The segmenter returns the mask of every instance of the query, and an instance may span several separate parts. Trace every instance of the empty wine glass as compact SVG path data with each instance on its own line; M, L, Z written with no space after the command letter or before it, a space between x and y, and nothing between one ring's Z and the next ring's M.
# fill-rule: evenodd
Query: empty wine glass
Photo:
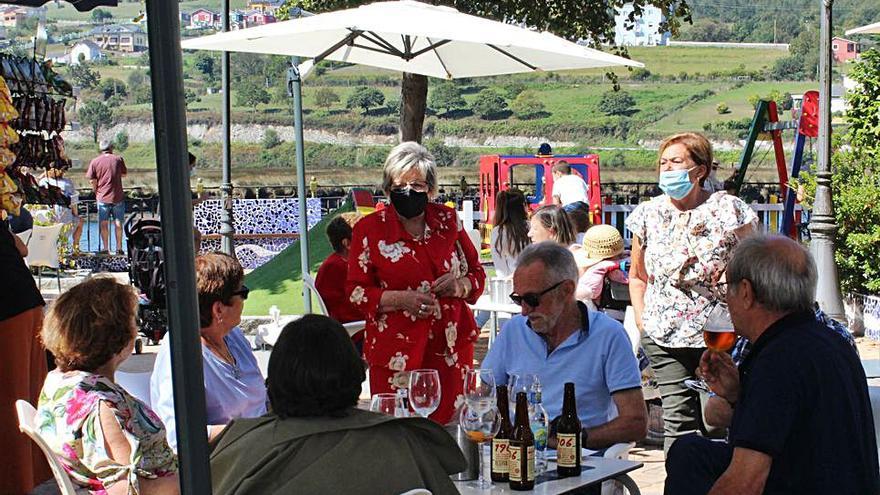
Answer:
M477 443L478 453L478 479L470 485L480 490L484 490L492 488L492 483L484 478L483 471L483 444L493 439L500 429L501 417L496 405L492 404L488 409L484 410L473 408L467 402L461 409L459 419L459 423L469 439Z
M393 393L380 393L372 396L370 407L370 411L379 413L391 416L395 416L395 413L399 407L397 394Z
M463 389L465 400L469 407L481 412L485 412L496 404L496 394L495 379L491 370L485 369L468 369L465 376Z
M440 404L441 392L441 386L438 371L433 369L418 369L411 372L409 384L409 397L411 408L418 414L424 418L426 418L436 410Z

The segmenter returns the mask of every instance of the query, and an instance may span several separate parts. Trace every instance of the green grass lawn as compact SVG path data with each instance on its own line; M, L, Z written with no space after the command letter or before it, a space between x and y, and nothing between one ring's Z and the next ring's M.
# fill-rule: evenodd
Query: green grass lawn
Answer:
M773 90L798 94L817 87L816 83L806 82L753 82L736 89L728 89L730 85L716 90L716 94L706 99L687 106L681 110L654 123L651 128L657 132L671 133L689 130L701 130L704 123L709 122L717 122L750 118L754 115L754 109L748 102L748 97L755 94L765 97ZM718 114L716 108L719 103L724 103L729 106L730 112L726 114ZM779 120L790 120L791 116L787 114L782 114Z
M767 49L743 48L687 47L629 47L629 54L632 59L643 63L652 74L665 75L677 75L683 72L692 75L699 72L705 75L714 70L733 70L741 65L747 70L761 70L771 68L776 60L788 55L788 51ZM598 75L603 73L602 68L569 72L576 74ZM620 68L613 71L622 77L626 77L629 71L625 68Z
M79 12L71 5L65 2L61 2L57 5L51 2L46 4L47 10L47 19L52 20L81 21L91 21L91 12ZM146 8L143 2L134 2L122 1L115 7L99 7L113 14L112 22L117 23L128 22ZM207 8L219 13L221 6L219 0L184 0L179 2L179 11L184 12L190 12L198 8ZM247 4L247 0L230 0L230 9L244 9Z

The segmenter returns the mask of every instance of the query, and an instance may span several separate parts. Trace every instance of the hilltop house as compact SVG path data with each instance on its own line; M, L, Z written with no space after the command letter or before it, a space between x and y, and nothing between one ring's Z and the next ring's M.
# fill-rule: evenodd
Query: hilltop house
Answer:
M205 8L199 8L190 13L190 28L211 28L220 29L222 26L222 17L220 14Z
M103 58L103 54L99 46L91 40L84 40L75 44L67 55L69 65L79 65L82 55L82 61L91 62L99 60Z
M275 11L284 3L284 0L249 0L247 4L247 10L254 10L262 13L266 13L274 15Z
M861 45L857 42L840 37L832 37L832 56L835 62L845 62L859 57Z
M140 26L132 24L122 24L116 25L98 26L89 32L89 36L101 49L106 50L129 52L137 52L146 51L148 47L147 36L143 29Z
M245 18L246 26L249 27L262 25L276 22L275 16L270 13L263 12L254 10L256 11L247 12Z
M660 24L665 20L665 16L661 9L647 4L643 9L642 16L635 19L633 25L629 25L629 16L633 11L632 3L627 3L615 13L615 43L622 46L654 46L667 45L670 37L670 32L658 32Z
M6 27L16 27L28 17L29 9L22 7L9 6L7 7L3 7L0 11L0 23Z

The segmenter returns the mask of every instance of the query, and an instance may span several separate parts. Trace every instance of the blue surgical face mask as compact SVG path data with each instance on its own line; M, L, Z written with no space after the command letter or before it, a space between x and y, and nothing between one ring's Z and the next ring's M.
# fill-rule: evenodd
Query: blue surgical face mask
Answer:
M659 186L662 191L670 197L677 200L684 198L692 189L694 185L689 176L689 172L697 167L695 167L685 170L664 171L659 174Z

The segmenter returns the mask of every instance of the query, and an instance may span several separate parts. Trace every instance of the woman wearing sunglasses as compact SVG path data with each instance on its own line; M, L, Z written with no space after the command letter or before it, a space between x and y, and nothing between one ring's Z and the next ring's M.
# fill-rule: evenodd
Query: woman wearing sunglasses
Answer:
M267 396L265 382L249 343L238 326L241 320L243 305L249 291L242 283L244 276L243 269L236 259L224 253L216 252L197 256L195 262L200 321L200 331L209 439L214 438L233 418L251 418L263 415L267 409ZM166 425L169 444L176 449L176 429L171 381L171 361L169 339L165 337L156 359L150 385L152 406Z
M391 205L366 217L357 223L353 231L346 288L350 301L366 315L364 354L370 366L370 388L372 393L390 392L407 387L410 370L424 368L439 370L441 386L441 403L430 419L444 424L452 417L456 400L462 392L463 369L472 367L474 343L480 333L468 304L475 302L483 290L485 276L477 252L452 209L430 201L437 193L437 176L434 158L424 147L414 142L404 142L394 148L386 160L383 173L383 189Z
M721 192L710 193L702 187L709 176L713 160L712 146L704 136L694 133L672 135L661 143L658 167L660 188L664 194L639 205L626 220L626 226L633 234L629 289L637 325L643 333L642 343L659 382L664 414L664 446L667 451L677 438L695 432L708 433L701 412L701 402L706 398L686 387L684 382L693 378L705 346L702 333L710 308L726 291L721 279L738 241L753 232L757 217L753 210L740 198Z

